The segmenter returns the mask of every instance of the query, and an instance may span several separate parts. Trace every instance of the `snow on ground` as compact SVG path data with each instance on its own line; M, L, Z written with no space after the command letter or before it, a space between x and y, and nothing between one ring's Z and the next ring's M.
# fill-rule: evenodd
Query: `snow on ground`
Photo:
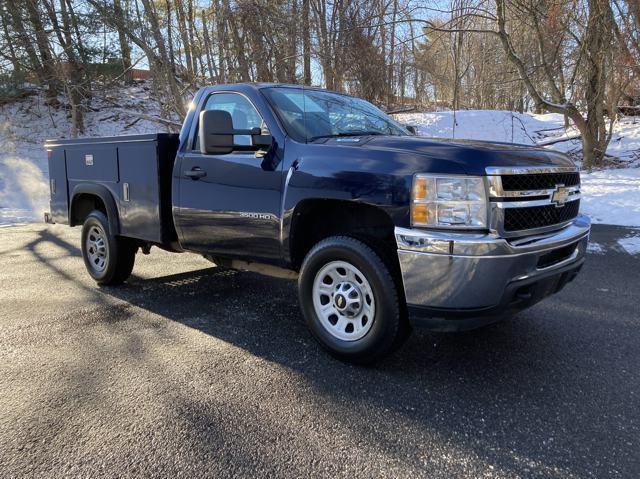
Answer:
M602 255L606 253L604 246L599 243L597 243L593 241L589 241L588 245L587 246L587 253Z
M610 250L620 252L624 252L630 255L640 255L640 229L629 229L627 232L625 237L619 239L613 244L604 245L590 240L587 246L587 254L604 255Z
M48 210L49 193L48 184L48 161L43 145L46 139L68 138L70 133L66 113L63 109L51 109L44 104L41 97L37 95L0 107L0 225L38 221L42 220L44 211ZM107 102L95 99L90 106L97 111L88 111L85 115L86 130L84 136L104 136L128 134L136 134L165 131L161 125L118 112ZM117 102L124 109L158 115L154 108L156 102L148 99L148 90L143 86L138 85L127 88L120 88L117 92Z
M562 117L558 115L539 115L521 114L513 112L496 110L467 110L458 112L448 111L425 113L397 114L396 118L402 123L416 126L419 135L442 138L471 139L528 144L537 143L542 137L538 132L551 128L562 127Z
M2 147L0 154L0 224L23 223L40 219L48 204L49 198L46 153L42 148L30 143L19 143L3 135L5 122L0 125L0 140Z
M635 255L640 254L640 231L638 231L637 234L632 234L624 238L619 239L618 243L627 253L631 255Z
M594 223L601 223L628 226L640 226L640 168L623 168L598 171L590 173L583 173L581 177L583 197L581 201L581 209L589 215Z
M574 128L565 129L562 114L536 114L486 110L466 110L455 112L450 111L423 113L400 114L395 117L402 123L416 126L419 135L442 138L469 139L518 143L530 145L542 145L548 148L567 153L579 162L581 151L581 142L577 139L547 144L560 139L573 138L578 134ZM624 117L615 125L614 134L607 150L608 155L616 158L616 162L625 168L607 169L590 173L582 172L583 196L581 210L592 218L592 222L629 226L640 226L640 117Z

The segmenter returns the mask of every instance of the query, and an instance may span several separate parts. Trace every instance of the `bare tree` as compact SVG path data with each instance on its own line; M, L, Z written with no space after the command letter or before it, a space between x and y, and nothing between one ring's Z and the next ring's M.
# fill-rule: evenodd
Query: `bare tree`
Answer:
M580 37L576 36L576 41L587 57L584 68L585 83L584 96L586 115L582 113L576 104L568 99L565 92L560 90L555 76L547 73L547 82L555 97L560 101L555 102L545 96L534 80L529 69L516 50L507 26L507 8L504 0L496 0L496 15L497 33L509 60L515 66L535 103L539 108L568 116L574 123L580 132L582 140L584 165L588 168L601 165L612 133L607 131L604 115L605 74L608 57L611 50L611 11L607 0L588 0L587 24ZM524 5L531 16L537 22L539 11L536 6L529 3Z

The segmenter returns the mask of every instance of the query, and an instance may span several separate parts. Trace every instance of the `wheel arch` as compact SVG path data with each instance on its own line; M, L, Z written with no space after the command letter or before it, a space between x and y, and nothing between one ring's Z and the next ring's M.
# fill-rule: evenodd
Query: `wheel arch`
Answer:
M120 233L118 209L114 198L111 192L103 185L89 184L78 184L73 188L69 210L69 225L74 226L81 225L84 221L89 213L94 210L100 210L107 216L110 232L113 236Z
M395 249L394 223L390 215L381 207L367 203L348 200L311 198L303 200L298 203L293 211L289 235L289 260L292 267L298 271L304 258L314 245L323 239L332 236L341 235L350 236L361 240L378 251L380 246ZM395 257L394 263L398 261Z

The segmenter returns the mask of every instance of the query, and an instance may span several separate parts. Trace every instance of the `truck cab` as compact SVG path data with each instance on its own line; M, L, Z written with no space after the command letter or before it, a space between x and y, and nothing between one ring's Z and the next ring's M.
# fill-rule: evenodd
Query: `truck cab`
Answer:
M98 139L49 141L46 146L49 153L52 199L47 221L83 226L82 247L86 268L99 284L116 284L125 281L133 267L136 252L156 246L172 251L197 253L220 265L298 279L301 311L318 342L339 358L359 362L374 361L397 348L415 325L441 331L470 329L503 319L562 289L581 269L589 233L589 219L579 214L580 172L566 155L529 146L471 141L447 141L418 137L365 100L321 89L279 84L234 84L202 88L194 97L179 135L161 134Z

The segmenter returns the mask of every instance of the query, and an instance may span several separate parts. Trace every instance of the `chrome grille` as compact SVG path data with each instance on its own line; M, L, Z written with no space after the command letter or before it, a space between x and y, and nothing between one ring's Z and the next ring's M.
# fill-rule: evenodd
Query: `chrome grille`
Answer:
M562 227L571 222L578 215L580 203L580 179L578 169L562 167L519 167L515 168L487 168L491 206L491 229L506 237L513 237L541 233Z

